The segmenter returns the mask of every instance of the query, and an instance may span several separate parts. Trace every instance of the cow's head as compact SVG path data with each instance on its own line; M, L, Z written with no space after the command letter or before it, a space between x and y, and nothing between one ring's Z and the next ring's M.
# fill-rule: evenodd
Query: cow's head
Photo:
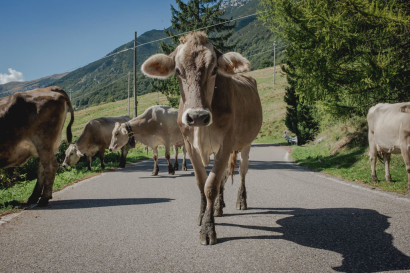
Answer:
M70 166L73 167L79 160L83 155L78 149L79 148L75 145L77 144L70 144L65 153L65 158L63 163L62 166L66 168L66 167Z
M144 62L141 69L144 74L152 78L165 79L175 73L179 81L182 103L179 110L182 111L182 123L188 126L209 126L212 122L212 115L211 108L214 92L222 92L225 90L215 90L215 82L218 73L229 77L237 73L249 71L250 65L248 60L238 53L232 52L224 54L220 53L209 41L207 35L203 32L194 32L188 34L180 39L181 44L170 55L158 54L152 56Z
M113 152L117 152L119 150L128 143L129 139L128 133L124 123L120 124L119 122L116 122L114 128L112 132L112 136L111 141L109 147L109 151Z

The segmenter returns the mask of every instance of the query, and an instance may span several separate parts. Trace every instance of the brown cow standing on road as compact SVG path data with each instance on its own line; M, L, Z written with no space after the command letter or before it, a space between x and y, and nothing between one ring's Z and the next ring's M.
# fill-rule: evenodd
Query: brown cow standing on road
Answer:
M225 181L225 176L231 152L231 162L235 161L237 151L241 152L240 172L241 176L241 184L238 194L237 209L247 209L246 200L245 177L248 169L250 145L257 135L261 127L262 121L262 109L255 79L237 74L250 70L250 62L238 53L233 52L222 54L209 42L208 38L204 32L193 32L180 39L181 43L174 52L167 56L163 54L157 54L150 57L142 66L143 73L150 77L164 79L175 73L179 81L181 96L178 119L178 123L184 138L186 147L193 165L197 183L201 193L201 202L199 220L201 226L200 239L201 244L215 244L217 240L214 221L214 206L218 193L223 194L221 189ZM214 154L214 164L209 176L204 168L210 163L210 154ZM218 202L221 206L216 208L217 213L221 214L223 202Z
M24 164L30 157L39 157L38 179L32 194L28 200L29 205L37 202L40 197L39 206L44 206L48 204L48 200L52 198L52 189L58 165L55 154L60 144L62 130L64 125L68 107L71 113L71 118L67 128L67 139L70 143L72 139L71 126L74 120L74 114L70 100L65 91L56 86L46 88L33 90L22 93L16 93L8 97L0 99L0 146L0 168L4 168L15 167Z

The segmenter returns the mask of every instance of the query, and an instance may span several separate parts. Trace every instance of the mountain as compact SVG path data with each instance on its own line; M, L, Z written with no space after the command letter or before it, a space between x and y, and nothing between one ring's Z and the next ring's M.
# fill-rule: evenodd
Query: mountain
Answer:
M52 85L58 80L62 78L68 74L68 71L67 73L57 74L56 74L49 76L44 77L36 80L20 82L11 82L4 84L0 85L0 97L8 96L14 93L18 92L22 92L33 89L46 87Z
M105 57L69 73L61 78L49 83L60 86L72 95L72 103L76 108L80 108L91 105L95 105L104 102L113 101L127 98L128 94L128 74L130 71L130 92L132 97L133 61L133 45L134 41L130 41L107 54ZM256 69L273 65L273 44L274 37L272 33L258 21L256 16L259 0L230 0L224 2L226 11L225 18L232 19L253 15L236 21L237 23L234 34L228 42L235 45L235 51L239 52L250 60L252 69ZM138 44L137 51L138 55L137 70L137 85L138 95L148 93L154 91L150 84L152 80L142 75L139 69L140 65L151 55L159 52L159 46L162 41L169 42L162 30L152 30L142 34L138 38Z

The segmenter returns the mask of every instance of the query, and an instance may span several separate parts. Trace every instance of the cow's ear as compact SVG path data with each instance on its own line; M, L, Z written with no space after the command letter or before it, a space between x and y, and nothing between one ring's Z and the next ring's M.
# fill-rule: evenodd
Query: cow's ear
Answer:
M229 52L218 57L218 72L226 76L233 76L234 74L246 72L250 71L250 62L244 57L240 54L235 52Z
M127 135L128 133L125 127L121 126L121 132L123 135Z
M174 59L170 56L169 56L162 54L155 54L149 58L143 63L141 67L141 71L147 76L152 78L165 79L171 76L175 71L175 64Z

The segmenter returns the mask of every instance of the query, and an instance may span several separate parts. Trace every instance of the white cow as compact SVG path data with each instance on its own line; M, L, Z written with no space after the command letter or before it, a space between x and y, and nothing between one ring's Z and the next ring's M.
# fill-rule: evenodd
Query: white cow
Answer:
M369 152L371 164L371 174L373 182L378 182L375 169L378 154L382 154L384 158L385 170L385 177L387 181L392 181L389 169L390 157L392 153L398 154L401 153L406 165L406 169L408 174L408 187L410 190L410 102L392 104L382 103L370 108L367 117L369 130L368 134L370 151Z

